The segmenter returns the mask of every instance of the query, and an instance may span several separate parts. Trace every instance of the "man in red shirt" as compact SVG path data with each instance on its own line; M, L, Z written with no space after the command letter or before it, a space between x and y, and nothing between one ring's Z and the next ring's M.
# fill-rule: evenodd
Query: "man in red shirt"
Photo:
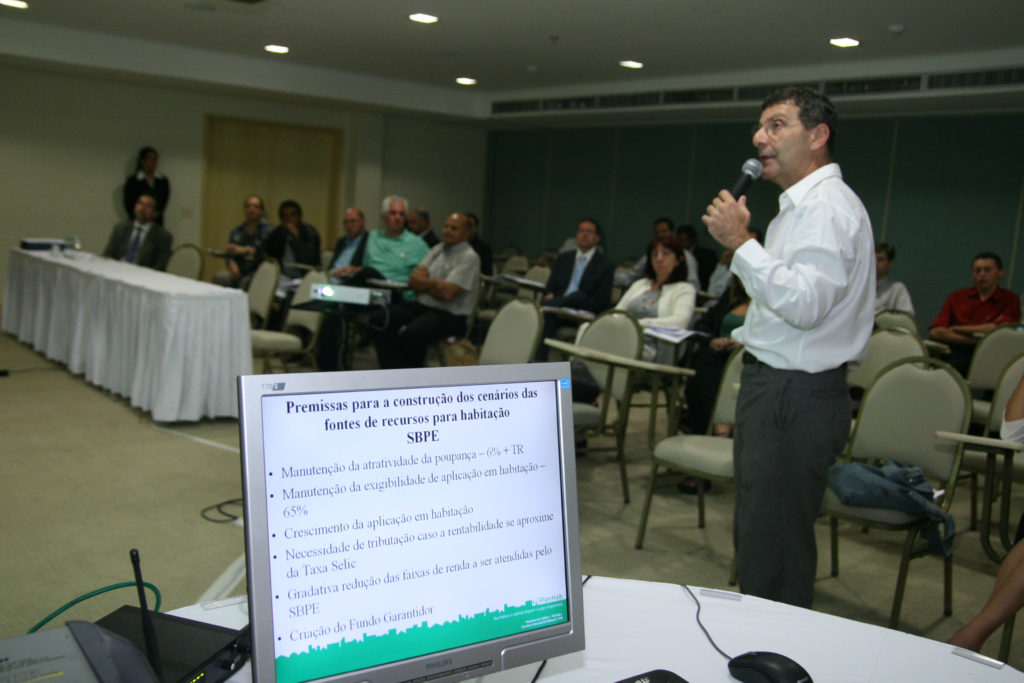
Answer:
M999 288L999 281L1005 273L999 256L991 252L982 252L972 260L972 274L975 286L954 291L948 296L939 313L930 326L930 338L950 345L952 351L949 361L963 376L967 375L974 349L982 335L1002 324L1021 321L1020 301L1017 295L1007 290Z

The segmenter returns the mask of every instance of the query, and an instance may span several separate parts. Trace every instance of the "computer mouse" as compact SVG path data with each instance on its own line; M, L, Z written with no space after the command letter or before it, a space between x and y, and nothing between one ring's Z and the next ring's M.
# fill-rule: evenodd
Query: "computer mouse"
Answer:
M787 656L773 652L759 651L746 653L732 658L729 663L729 670L732 677L745 683L813 683L810 675L798 664Z

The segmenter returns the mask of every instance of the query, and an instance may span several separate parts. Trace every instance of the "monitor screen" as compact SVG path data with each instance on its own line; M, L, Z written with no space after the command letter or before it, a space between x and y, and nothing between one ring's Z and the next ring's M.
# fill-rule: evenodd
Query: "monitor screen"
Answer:
M461 680L579 650L584 647L570 375L567 363L249 376L239 378L240 414L250 623L252 628L254 680L279 682Z

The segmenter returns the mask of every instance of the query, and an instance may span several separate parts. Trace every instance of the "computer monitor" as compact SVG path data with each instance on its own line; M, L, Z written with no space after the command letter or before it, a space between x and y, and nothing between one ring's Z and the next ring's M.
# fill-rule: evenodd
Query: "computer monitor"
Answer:
M245 376L238 378L249 606L254 680L280 682L462 680L584 649L570 370L567 363Z

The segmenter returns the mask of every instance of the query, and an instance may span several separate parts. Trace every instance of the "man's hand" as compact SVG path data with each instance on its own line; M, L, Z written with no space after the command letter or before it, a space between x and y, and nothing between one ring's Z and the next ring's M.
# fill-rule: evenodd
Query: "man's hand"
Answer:
M415 291L426 291L431 286L431 280L428 276L426 268L418 265L411 273L408 279L408 286Z
M734 250L750 239L754 237L748 230L750 222L750 213L746 205L746 197L741 197L738 202L727 190L722 190L707 208L702 220L707 227L713 238L728 249Z
M710 348L716 351L721 351L732 348L737 344L731 337L718 337L712 339L709 343Z
M331 276L336 278L343 279L351 276L358 272L362 269L362 266L348 265L350 266L345 266L335 269L330 272Z

